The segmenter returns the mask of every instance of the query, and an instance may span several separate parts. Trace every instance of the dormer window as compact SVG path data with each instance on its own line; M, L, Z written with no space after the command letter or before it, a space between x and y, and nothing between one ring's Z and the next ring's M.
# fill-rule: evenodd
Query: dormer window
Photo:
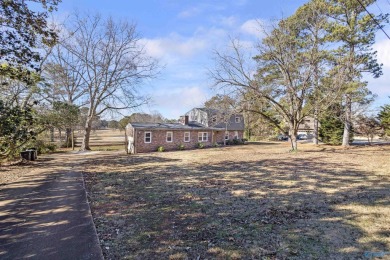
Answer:
M241 117L237 116L235 118L235 123L240 123L240 118Z

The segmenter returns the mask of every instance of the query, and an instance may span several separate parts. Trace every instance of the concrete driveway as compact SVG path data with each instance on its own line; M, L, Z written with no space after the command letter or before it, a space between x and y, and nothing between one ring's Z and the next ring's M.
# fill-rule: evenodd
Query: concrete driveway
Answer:
M103 259L101 251L84 189L82 173L78 171L77 166L82 160L88 159L88 155L69 154L53 155L40 157L30 173L0 188L0 259Z

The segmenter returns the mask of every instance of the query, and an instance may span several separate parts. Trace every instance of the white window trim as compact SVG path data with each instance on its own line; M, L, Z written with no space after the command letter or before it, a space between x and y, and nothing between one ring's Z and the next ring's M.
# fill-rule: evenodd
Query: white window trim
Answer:
M182 141L186 142L190 142L191 141L190 132L185 132L184 133L184 140ZM188 133L188 141L186 141L186 134Z
M152 132L148 131L148 132L144 132L144 143L150 143L152 142ZM149 132L150 135L150 141L148 142L146 140L147 137L146 136Z
M225 138L224 136L225 140L229 140L229 131L226 131L225 134Z
M239 136L238 131L235 131L234 134L234 139L238 139Z
M167 131L166 134L166 142L173 142L173 132L171 131ZM171 141L168 141L168 137L169 133L171 136Z
M240 118L241 117L237 116L235 118L235 123L240 123Z
M198 132L198 142L207 142L208 140L208 132ZM204 139L204 134L207 134L205 135L206 139Z

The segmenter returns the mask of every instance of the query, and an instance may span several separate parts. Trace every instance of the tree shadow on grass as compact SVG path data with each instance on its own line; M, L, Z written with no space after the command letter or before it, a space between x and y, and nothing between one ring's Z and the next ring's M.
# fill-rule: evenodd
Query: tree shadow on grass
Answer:
M96 157L92 156L83 160L81 164L89 166L94 166L93 165L101 167L101 166L124 167L128 167L130 168L139 165L144 165L145 163L158 165L162 163L172 163L179 162L181 159L164 158L160 156L148 155L145 154L141 155L127 155L123 153L117 153L113 155L106 155L102 156L98 154Z
M388 179L374 176L358 169L352 164L323 162L319 156L303 163L292 158L263 160L255 162L223 162L211 165L187 164L181 165L174 161L157 167L129 169L123 172L114 169L99 176L99 171L92 173L86 173L97 228L106 258L122 258L126 257L138 259L174 258L179 259L213 258L234 259L362 259L364 251L389 251L388 222L386 215L389 206L390 184Z

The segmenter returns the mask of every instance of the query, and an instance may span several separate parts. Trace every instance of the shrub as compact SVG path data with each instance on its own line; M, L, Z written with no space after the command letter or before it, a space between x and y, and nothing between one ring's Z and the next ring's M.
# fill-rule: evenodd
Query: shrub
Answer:
M164 152L165 150L166 149L162 146L159 146L157 149L158 152Z
M197 147L200 149L204 148L204 144L203 143L199 143L198 142Z
M40 140L35 140L31 142L27 145L30 147L36 148L38 154L42 154L46 153L53 152L57 149L57 146L55 144L44 142L46 141Z
M185 148L184 144L179 144L178 149L181 150L185 150Z
M219 147L220 146L216 141L213 145L213 147Z
M338 145L342 144L343 135L344 129L344 124L341 118L343 114L343 107L340 105L334 105L330 107L320 119L319 137L320 137L322 142L332 145ZM350 133L350 142L354 141L353 140L353 129L351 126Z

